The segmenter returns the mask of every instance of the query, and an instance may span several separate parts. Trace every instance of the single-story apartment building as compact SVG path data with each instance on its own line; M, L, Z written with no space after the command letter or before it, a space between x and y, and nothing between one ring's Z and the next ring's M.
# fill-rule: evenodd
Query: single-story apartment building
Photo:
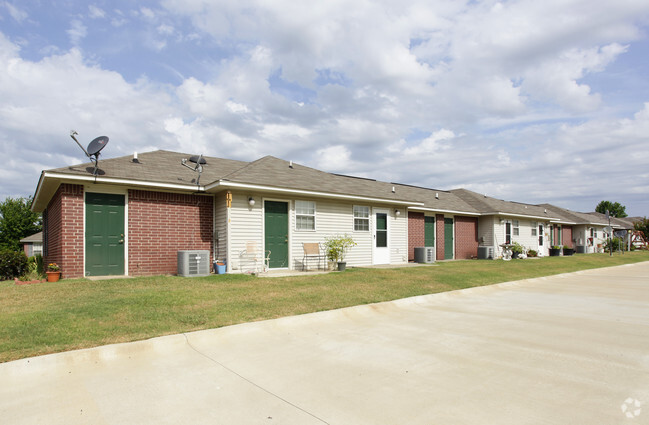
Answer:
M543 254L547 253L550 226L563 220L546 207L492 199L464 189L445 191L325 172L271 156L250 162L210 157L192 157L188 154L159 150L153 152L102 160L96 173L93 164L88 163L42 171L31 208L43 214L43 254L46 262L58 262L65 277L174 274L178 273L178 250L200 250L209 252L209 259L224 261L228 272L249 272L258 268L260 257L272 269L301 269L304 265L303 243L322 243L330 236L348 234L357 242L344 258L350 266L381 264L403 264L413 259L415 247L432 247L436 260L475 258L481 245L495 247L499 256L500 244L516 241Z

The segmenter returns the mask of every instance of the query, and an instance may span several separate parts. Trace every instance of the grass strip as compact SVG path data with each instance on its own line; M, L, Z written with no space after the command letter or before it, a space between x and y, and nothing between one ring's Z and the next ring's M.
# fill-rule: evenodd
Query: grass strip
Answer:
M503 282L644 261L649 261L649 252L633 252L622 255L594 254L509 261L480 261L476 260L440 262L430 266L385 269L353 268L343 273L277 278L265 278L231 274L194 278L162 276L96 281L81 279L66 279L59 282L17 286L12 282L0 282L0 363L32 356L115 343L139 340L165 335L220 327L234 324L346 307Z

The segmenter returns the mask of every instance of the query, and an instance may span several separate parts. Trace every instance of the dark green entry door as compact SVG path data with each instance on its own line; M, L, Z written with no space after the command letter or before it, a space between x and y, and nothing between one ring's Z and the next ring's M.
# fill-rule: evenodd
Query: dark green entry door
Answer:
M431 216L425 216L425 226L424 231L425 239L424 246L431 247L435 246L435 218Z
M85 267L86 275L93 276L124 275L124 238L125 234L124 225L124 215L125 199L124 195L92 193L86 193Z
M453 248L454 244L453 239L453 218L444 218L444 259L453 259Z
M269 266L271 268L284 268L288 267L288 203L284 202L268 201L264 201L265 245L265 250L271 251Z

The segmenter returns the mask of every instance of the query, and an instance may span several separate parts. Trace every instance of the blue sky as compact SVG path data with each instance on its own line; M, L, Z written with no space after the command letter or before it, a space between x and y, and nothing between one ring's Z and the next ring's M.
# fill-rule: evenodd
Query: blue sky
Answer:
M255 0L74 1L0 0L0 152L6 160L0 170L0 197L33 195L41 170L82 162L86 159L68 135L75 128L84 143L101 134L111 137L104 158L161 149L247 160L269 154L328 171L443 189L463 187L499 198L534 203L549 202L575 210L590 211L602 199L622 202L630 215L649 215L649 2L630 0L609 1L535 0L505 1L285 1L264 2Z

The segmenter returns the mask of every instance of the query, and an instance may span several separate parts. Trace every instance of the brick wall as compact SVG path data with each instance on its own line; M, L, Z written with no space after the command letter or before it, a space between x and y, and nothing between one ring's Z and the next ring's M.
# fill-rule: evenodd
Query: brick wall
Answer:
M563 245L567 246L570 248L574 248L573 243L573 230L572 226L563 226L562 229L562 239Z
M414 212L408 212L408 261L414 261L414 247L423 247L425 242L425 224L424 213Z
M53 197L46 210L46 217L47 247L45 247L44 264L54 263L61 265L62 277L73 278L83 277L83 238L83 185L62 184Z
M445 237L444 228L444 214L437 214L436 217L436 260L442 260L445 258L444 255Z
M128 205L128 225L129 275L177 274L177 250L197 249L209 250L212 257L213 211L213 196L180 194L135 190L129 190Z
M455 259L467 259L477 257L477 252L479 243L478 238L478 219L473 217L455 216Z

